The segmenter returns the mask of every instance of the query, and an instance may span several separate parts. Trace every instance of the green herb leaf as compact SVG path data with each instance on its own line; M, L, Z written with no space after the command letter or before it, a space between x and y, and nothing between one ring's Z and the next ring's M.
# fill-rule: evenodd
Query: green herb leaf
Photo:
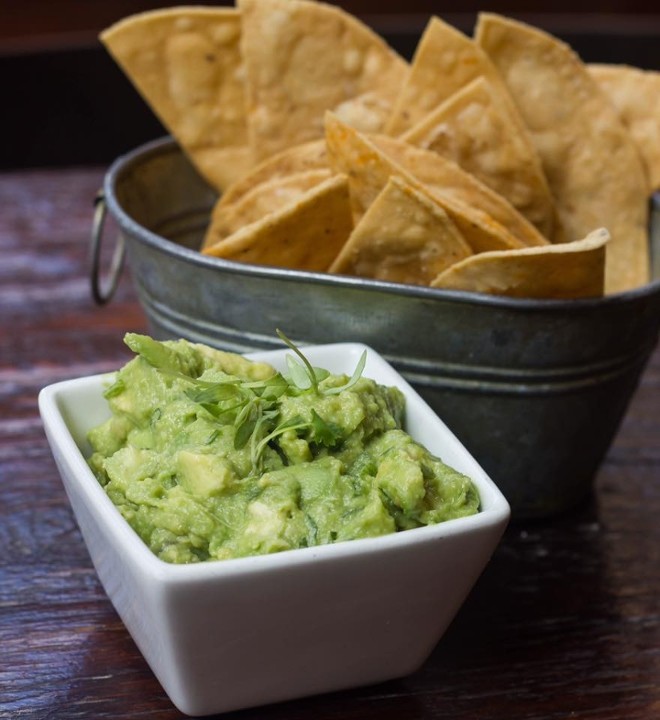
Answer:
M287 430L294 429L298 429L306 427L310 424L300 416L294 416L294 417L278 425L275 430L274 433L278 435L282 433Z
M338 394L353 387L358 381L362 375L366 362L367 356L366 349L362 354L354 371L350 379L343 385L337 387L327 388L324 389L324 394L329 395Z
M313 367L313 371L317 381L319 383L323 380L330 376L331 373L327 370L323 368Z
M305 367L299 363L296 359L288 355L286 357L289 374L290 382L294 384L299 390L307 390L311 388L313 384L313 382Z
M312 423L311 423L313 438L316 442L330 448L334 447L342 439L343 433L343 429L335 423L326 421L312 408Z
M246 446L255 430L259 416L259 411L258 406L254 403L250 403L242 409L236 420L236 431L234 439L234 449L239 450Z
M197 403L206 411L217 420L221 421L224 425L234 421L236 415L236 411L242 409L243 405L236 405L229 407L222 407L216 404L210 403Z
M269 442L288 430L296 430L310 427L309 423L300 416L296 416L278 425L267 435L259 442L255 449L255 454L253 458L253 465L256 465L257 461L261 458L262 454Z
M276 400L285 394L289 390L289 385L285 378L278 372L276 375L265 381L264 386L260 394L262 398L270 400Z
M296 373L294 381L297 386L301 389L306 389L313 388L314 392L318 392L318 382L314 370L309 361L303 354L281 330L275 329L281 340L295 353L302 362L310 383L305 388L297 383L300 377L299 371L292 368L297 367L301 367L296 363L290 363L287 356L287 363L291 372Z
M216 403L227 400L234 399L242 395L241 389L236 383L231 381L224 383L204 383L197 381L194 387L187 390L185 394L194 402L202 404L207 403Z

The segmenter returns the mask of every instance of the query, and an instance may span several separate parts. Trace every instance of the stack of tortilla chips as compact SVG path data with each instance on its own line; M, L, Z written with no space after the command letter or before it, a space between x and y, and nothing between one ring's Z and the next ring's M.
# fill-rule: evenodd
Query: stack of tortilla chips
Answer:
M200 172L220 194L201 251L217 258L311 271L346 274L390 282L535 298L581 298L629 290L649 282L648 199L660 186L660 74L623 66L585 65L567 45L543 31L492 13L480 15L472 38L432 16L409 64L368 27L337 7L310 0L237 0L237 8L180 7L134 15L105 30L101 40Z

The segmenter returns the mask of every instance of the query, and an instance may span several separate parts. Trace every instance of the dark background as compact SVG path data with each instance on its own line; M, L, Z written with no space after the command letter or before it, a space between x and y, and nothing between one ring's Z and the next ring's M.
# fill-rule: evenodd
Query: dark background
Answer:
M108 163L118 155L165 132L96 38L102 28L132 13L156 7L183 4L141 0L0 0L0 149L0 169ZM502 13L532 23L569 42L585 61L626 63L660 71L660 13L657 2L646 0L574 0L564 0L547 5L512 0L487 4L473 0L457 2L421 0L345 0L336 4L356 15L381 34L402 54L410 59L418 37L430 15L435 14L467 33L471 33L478 10ZM199 5L224 4L195 2Z

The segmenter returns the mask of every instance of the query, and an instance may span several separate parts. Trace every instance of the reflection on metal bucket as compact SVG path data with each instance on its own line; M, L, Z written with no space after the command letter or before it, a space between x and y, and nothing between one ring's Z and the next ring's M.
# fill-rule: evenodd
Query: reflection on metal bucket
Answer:
M204 256L197 252L216 196L191 167L174 142L168 139L150 144L115 162L106 176L103 191L108 210L120 226L136 288L155 337L181 337L240 352L280 346L274 330L279 326L298 343L364 342L385 356L417 389L470 450L507 496L515 518L551 516L573 507L588 494L597 469L612 440L645 365L657 341L660 317L660 222L654 223L653 250L654 281L644 288L598 299L570 301L512 299L241 264Z

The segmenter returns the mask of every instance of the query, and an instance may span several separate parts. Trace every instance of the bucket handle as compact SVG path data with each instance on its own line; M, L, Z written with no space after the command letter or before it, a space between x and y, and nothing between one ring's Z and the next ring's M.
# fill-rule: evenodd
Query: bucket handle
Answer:
M91 236L90 253L90 280L92 297L98 305L103 305L110 301L116 291L123 267L125 258L125 243L123 235L119 233L116 242L110 266L105 283L102 283L100 265L102 240L107 210L104 194L101 189L96 195L94 201L94 212Z

